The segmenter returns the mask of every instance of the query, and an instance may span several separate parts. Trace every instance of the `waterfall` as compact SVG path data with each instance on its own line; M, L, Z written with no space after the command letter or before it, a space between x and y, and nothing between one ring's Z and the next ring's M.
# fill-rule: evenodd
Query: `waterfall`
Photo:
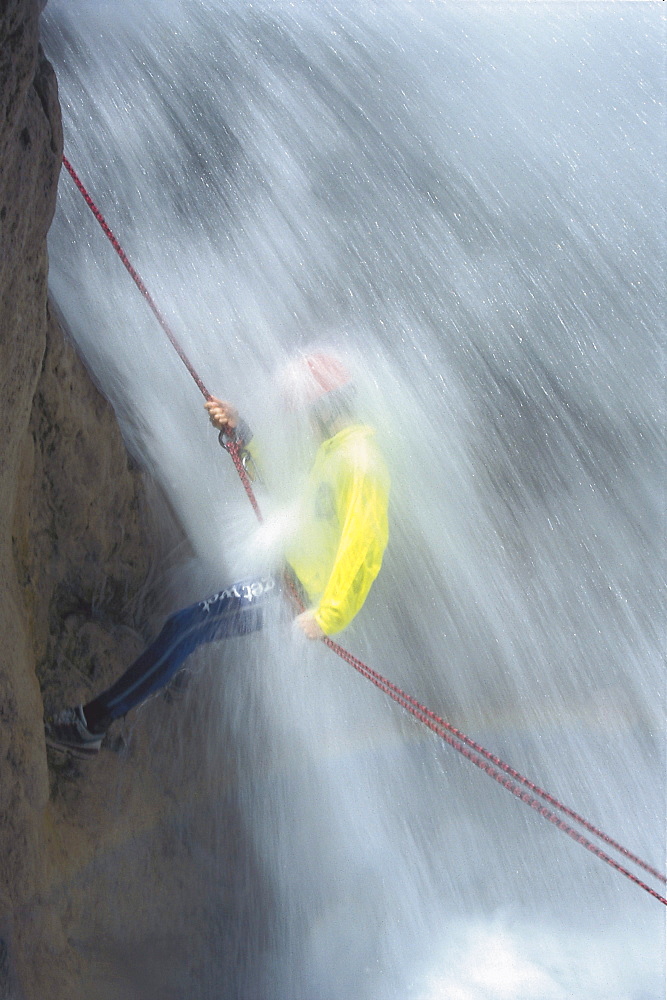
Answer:
M289 446L272 390L271 372L292 352L311 343L332 345L350 357L392 473L392 526L386 562L365 607L340 641L382 673L659 868L665 856L664 529L662 334L664 329L663 18L658 4L479 3L191 0L51 0L43 16L43 43L59 77L66 151L211 392L239 404L284 480ZM193 830L183 849L199 850L209 878L207 912L231 890L237 909L212 925L182 928L201 960L184 974L183 996L275 1000L656 1000L664 994L664 908L462 760L324 648L299 641L282 621L264 633L196 654L203 675L187 704L205 736L195 744L184 727L174 753L174 771L207 767L209 807L224 837L225 795L240 809L253 863L233 876L217 871L214 846L204 851ZM171 586L185 604L262 565L266 540L203 411L200 394L65 173L50 241L50 289L84 358L115 409L129 448L161 483L187 533L194 557L175 571ZM215 938L225 921L233 923L234 957Z

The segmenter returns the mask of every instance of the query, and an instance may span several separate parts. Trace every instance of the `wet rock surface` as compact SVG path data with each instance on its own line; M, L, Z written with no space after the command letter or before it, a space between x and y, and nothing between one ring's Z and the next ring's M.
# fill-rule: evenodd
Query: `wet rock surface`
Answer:
M149 727L141 716L129 726L117 725L97 759L82 764L46 751L42 716L85 699L112 681L141 649L165 609L157 604L155 579L173 546L185 546L177 525L161 519L159 546L149 511L165 501L127 455L113 412L89 377L48 302L46 238L55 206L63 143L56 79L39 46L39 0L8 0L0 14L0 403L0 633L3 639L0 678L0 1000L182 997L188 993L182 980L197 956L181 942L183 919L205 906L207 874L194 861L192 844L226 868L223 843L234 843L234 835L206 805L197 781L160 764L183 734L174 727L188 725L188 692L178 718L167 698L152 702ZM227 826L234 826L232 809L225 811Z

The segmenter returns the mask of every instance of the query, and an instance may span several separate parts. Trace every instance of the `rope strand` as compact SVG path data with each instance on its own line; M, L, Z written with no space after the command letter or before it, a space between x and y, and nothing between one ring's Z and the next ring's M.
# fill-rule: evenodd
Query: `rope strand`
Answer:
M663 897L541 803L537 796L581 826L663 883L667 882L665 875L632 853L547 792L450 724L328 637L322 640L331 650L443 740L540 815L666 906L667 898ZM63 163L78 189L140 291L178 355L204 397L209 401L212 397L189 360L158 307L95 203L68 160L63 155ZM263 520L249 477L243 465L237 441L228 441L224 446L230 455L245 491L258 519ZM288 587L297 606L302 606L294 587L290 587L287 577Z
M456 729L395 685L327 637L325 643L362 675L410 713L456 750L517 797L566 834L617 870L661 902L667 906L667 900L608 855L602 850L544 806L535 798L501 773L505 772L546 800L557 809L572 818L660 880L665 882L665 876L614 841L553 797L535 785L500 759ZM486 762L493 761L499 769ZM460 740L455 738L452 733L458 734Z
M667 882L667 876L638 857L553 796L462 732L372 669L338 646L332 641L328 641L335 652L358 670L363 667L366 676L374 683L381 682L389 687L386 693L393 697L392 692L405 701L405 706L410 712L412 707L429 718L434 725L451 733L463 743L484 757L497 767L586 829L662 882Z
M62 162L107 237L141 293L144 297L166 335L191 376L207 401L213 398L186 355L168 323L156 304L143 281L130 262L125 252L100 211L67 158L63 155Z

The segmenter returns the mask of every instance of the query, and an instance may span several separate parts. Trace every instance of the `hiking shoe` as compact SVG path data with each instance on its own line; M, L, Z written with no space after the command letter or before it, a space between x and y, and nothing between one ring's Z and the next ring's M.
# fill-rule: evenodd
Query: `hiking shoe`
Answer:
M46 742L49 747L58 751L68 753L74 756L82 758L93 757L100 749L105 733L92 733L88 728L81 705L73 708L66 709L45 725Z

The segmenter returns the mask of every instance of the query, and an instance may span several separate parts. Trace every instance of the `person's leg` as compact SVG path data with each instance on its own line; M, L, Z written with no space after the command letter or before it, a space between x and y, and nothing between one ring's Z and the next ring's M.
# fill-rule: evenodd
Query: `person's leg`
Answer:
M111 687L82 708L89 727L93 731L106 729L111 722L121 717L168 683L189 655L201 645L226 638L250 633L262 628L264 605L276 593L276 584L272 577L254 581L239 583L170 616L155 640Z
M58 719L47 731L48 742L57 749L71 749L83 739L91 748L86 755L99 749L100 737L114 720L120 718L168 683L189 655L200 645L233 636L238 636L258 630L263 626L265 606L280 590L275 578L267 577L237 584L170 616L157 637L112 686L82 707L65 711L61 725L69 727L60 735Z

